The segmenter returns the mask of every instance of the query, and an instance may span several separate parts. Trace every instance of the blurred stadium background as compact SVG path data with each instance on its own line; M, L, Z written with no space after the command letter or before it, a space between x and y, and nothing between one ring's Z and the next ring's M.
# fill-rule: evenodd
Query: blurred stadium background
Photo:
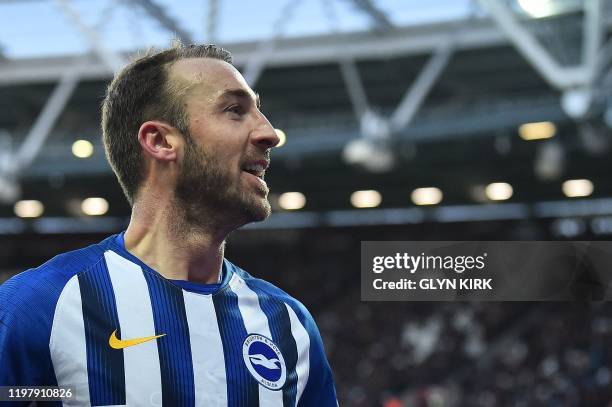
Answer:
M605 0L264 0L253 2L234 0L0 0L0 281L62 252L96 242L126 226L130 210L105 160L100 138L99 106L108 79L135 51L168 44L173 36L189 42L217 42L233 52L238 67L262 97L263 110L275 127L286 135L284 145L275 150L267 179L275 212L266 223L250 225L231 235L226 256L252 273L272 281L301 300L311 309L321 328L336 379L340 406L612 406L612 306L602 303L364 303L359 299L359 256L361 240L606 240L612 236L612 193L610 147L612 132L612 2Z

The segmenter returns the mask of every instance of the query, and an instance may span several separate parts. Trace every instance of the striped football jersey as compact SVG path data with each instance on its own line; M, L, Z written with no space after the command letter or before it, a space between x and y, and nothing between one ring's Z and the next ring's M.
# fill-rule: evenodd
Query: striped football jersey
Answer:
M75 398L63 401L64 406L337 406L333 380L320 335L312 317L302 304L272 284L253 277L227 260L223 261L222 282L207 285L164 278L126 250L121 233L83 249L59 255L43 265L17 275L0 286L0 386L30 385L67 386L75 388Z

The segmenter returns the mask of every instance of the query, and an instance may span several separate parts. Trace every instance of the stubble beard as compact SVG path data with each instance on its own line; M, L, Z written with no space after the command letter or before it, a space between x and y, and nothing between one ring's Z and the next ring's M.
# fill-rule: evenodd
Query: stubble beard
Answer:
M190 135L186 135L186 150L180 169L175 190L176 204L190 228L216 229L221 228L235 229L247 223L264 220L271 214L271 208L266 196L261 195L248 186L242 185L241 179L233 179L229 170L226 165L218 160L215 155L208 152L194 142Z

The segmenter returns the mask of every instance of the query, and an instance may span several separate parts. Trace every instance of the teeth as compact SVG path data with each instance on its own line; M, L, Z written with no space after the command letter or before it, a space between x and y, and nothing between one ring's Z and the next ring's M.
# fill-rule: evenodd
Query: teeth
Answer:
M264 171L264 166L260 164L253 164L252 165L248 165L245 169L249 171L255 171L257 172Z

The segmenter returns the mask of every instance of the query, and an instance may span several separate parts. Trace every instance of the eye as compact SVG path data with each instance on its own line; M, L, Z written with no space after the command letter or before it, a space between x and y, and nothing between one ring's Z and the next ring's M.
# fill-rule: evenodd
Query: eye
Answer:
M235 115L240 115L240 116L244 114L244 110L242 106L240 105L230 105L225 111Z

